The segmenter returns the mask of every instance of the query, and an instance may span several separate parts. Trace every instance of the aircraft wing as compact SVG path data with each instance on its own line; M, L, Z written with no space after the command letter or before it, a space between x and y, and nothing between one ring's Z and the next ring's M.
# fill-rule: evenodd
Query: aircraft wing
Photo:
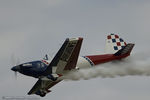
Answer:
M48 75L53 74L53 73L62 75L64 70L68 70L75 69L77 62L81 46L83 38L73 38L71 39L66 39L64 43L53 59L47 68L44 74L45 76ZM28 94L30 95L33 94L37 94L37 92L41 90L46 91L53 86L60 82L62 80L51 81L53 80L43 80L39 79L37 82L29 92ZM51 72L53 71L52 69L53 67L57 67L56 71L55 72Z
M72 39L67 38L62 46L53 59L47 68L45 72L46 75L48 75L52 73L60 74L62 75L64 70L68 70L75 69L77 62L80 50L82 43L83 38L70 38ZM52 72L52 68L54 67L58 67L57 68L55 72Z
M43 89L41 90L48 91L48 89L52 87L58 83L60 82L60 80L56 81L48 80L41 80L39 79L33 87L28 93L28 95L35 94L40 90ZM49 90L49 92L50 92L50 91Z

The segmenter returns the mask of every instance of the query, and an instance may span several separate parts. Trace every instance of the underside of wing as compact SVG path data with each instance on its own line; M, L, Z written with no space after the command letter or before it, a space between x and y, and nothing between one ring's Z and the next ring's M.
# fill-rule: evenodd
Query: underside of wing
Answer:
M66 39L66 40L60 49L55 56L50 64L47 68L45 72L46 75L51 74L49 73L63 74L64 69L65 70L68 70L75 69L77 62L80 51L80 50L82 43L83 38L72 38L70 39ZM55 72L52 72L52 68L55 67L57 67Z
M49 94L50 90L47 90L52 87L58 83L60 82L60 80L58 81L45 80L41 80L39 79L33 87L28 93L28 95L34 94L42 96L45 96L48 92Z
M32 94L36 94L41 96L45 96L46 94L47 93L51 91L47 89L49 89L50 88L61 81L62 80L60 80L54 77L57 73L60 78L59 74L60 75L63 75L63 71L69 71L76 68L76 66L82 43L83 38L74 38L70 39L66 39L64 43L55 56L47 68L44 73L44 76L51 76L51 78L47 80L42 80L42 78L37 81L37 82L29 92L28 94L30 95ZM54 68L55 70L55 71L53 70ZM57 80L54 80L55 79Z

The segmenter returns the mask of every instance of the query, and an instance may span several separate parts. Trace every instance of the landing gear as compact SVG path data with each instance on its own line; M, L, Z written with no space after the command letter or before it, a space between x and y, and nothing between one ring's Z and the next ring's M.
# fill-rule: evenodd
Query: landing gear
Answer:
M51 81L56 81L57 79L57 77L55 77L52 75L48 75L47 78L53 80Z
M38 94L42 97L43 97L47 94L43 92L44 93Z
M35 93L36 94L40 96L43 97L47 94L43 91L40 90Z

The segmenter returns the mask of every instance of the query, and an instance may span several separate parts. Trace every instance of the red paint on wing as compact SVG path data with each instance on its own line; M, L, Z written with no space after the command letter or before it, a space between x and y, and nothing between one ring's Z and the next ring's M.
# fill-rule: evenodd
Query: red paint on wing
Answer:
M64 75L58 74L56 74L60 77Z

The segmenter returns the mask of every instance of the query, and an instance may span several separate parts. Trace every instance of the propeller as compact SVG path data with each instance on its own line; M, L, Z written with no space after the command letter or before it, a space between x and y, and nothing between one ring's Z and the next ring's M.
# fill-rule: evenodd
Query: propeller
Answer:
M14 72L15 76L15 79L17 79L17 71Z
M20 61L18 57L17 59L14 54L12 54L11 59L12 66L16 66L19 65ZM16 80L17 78L17 71L14 71L14 74Z

